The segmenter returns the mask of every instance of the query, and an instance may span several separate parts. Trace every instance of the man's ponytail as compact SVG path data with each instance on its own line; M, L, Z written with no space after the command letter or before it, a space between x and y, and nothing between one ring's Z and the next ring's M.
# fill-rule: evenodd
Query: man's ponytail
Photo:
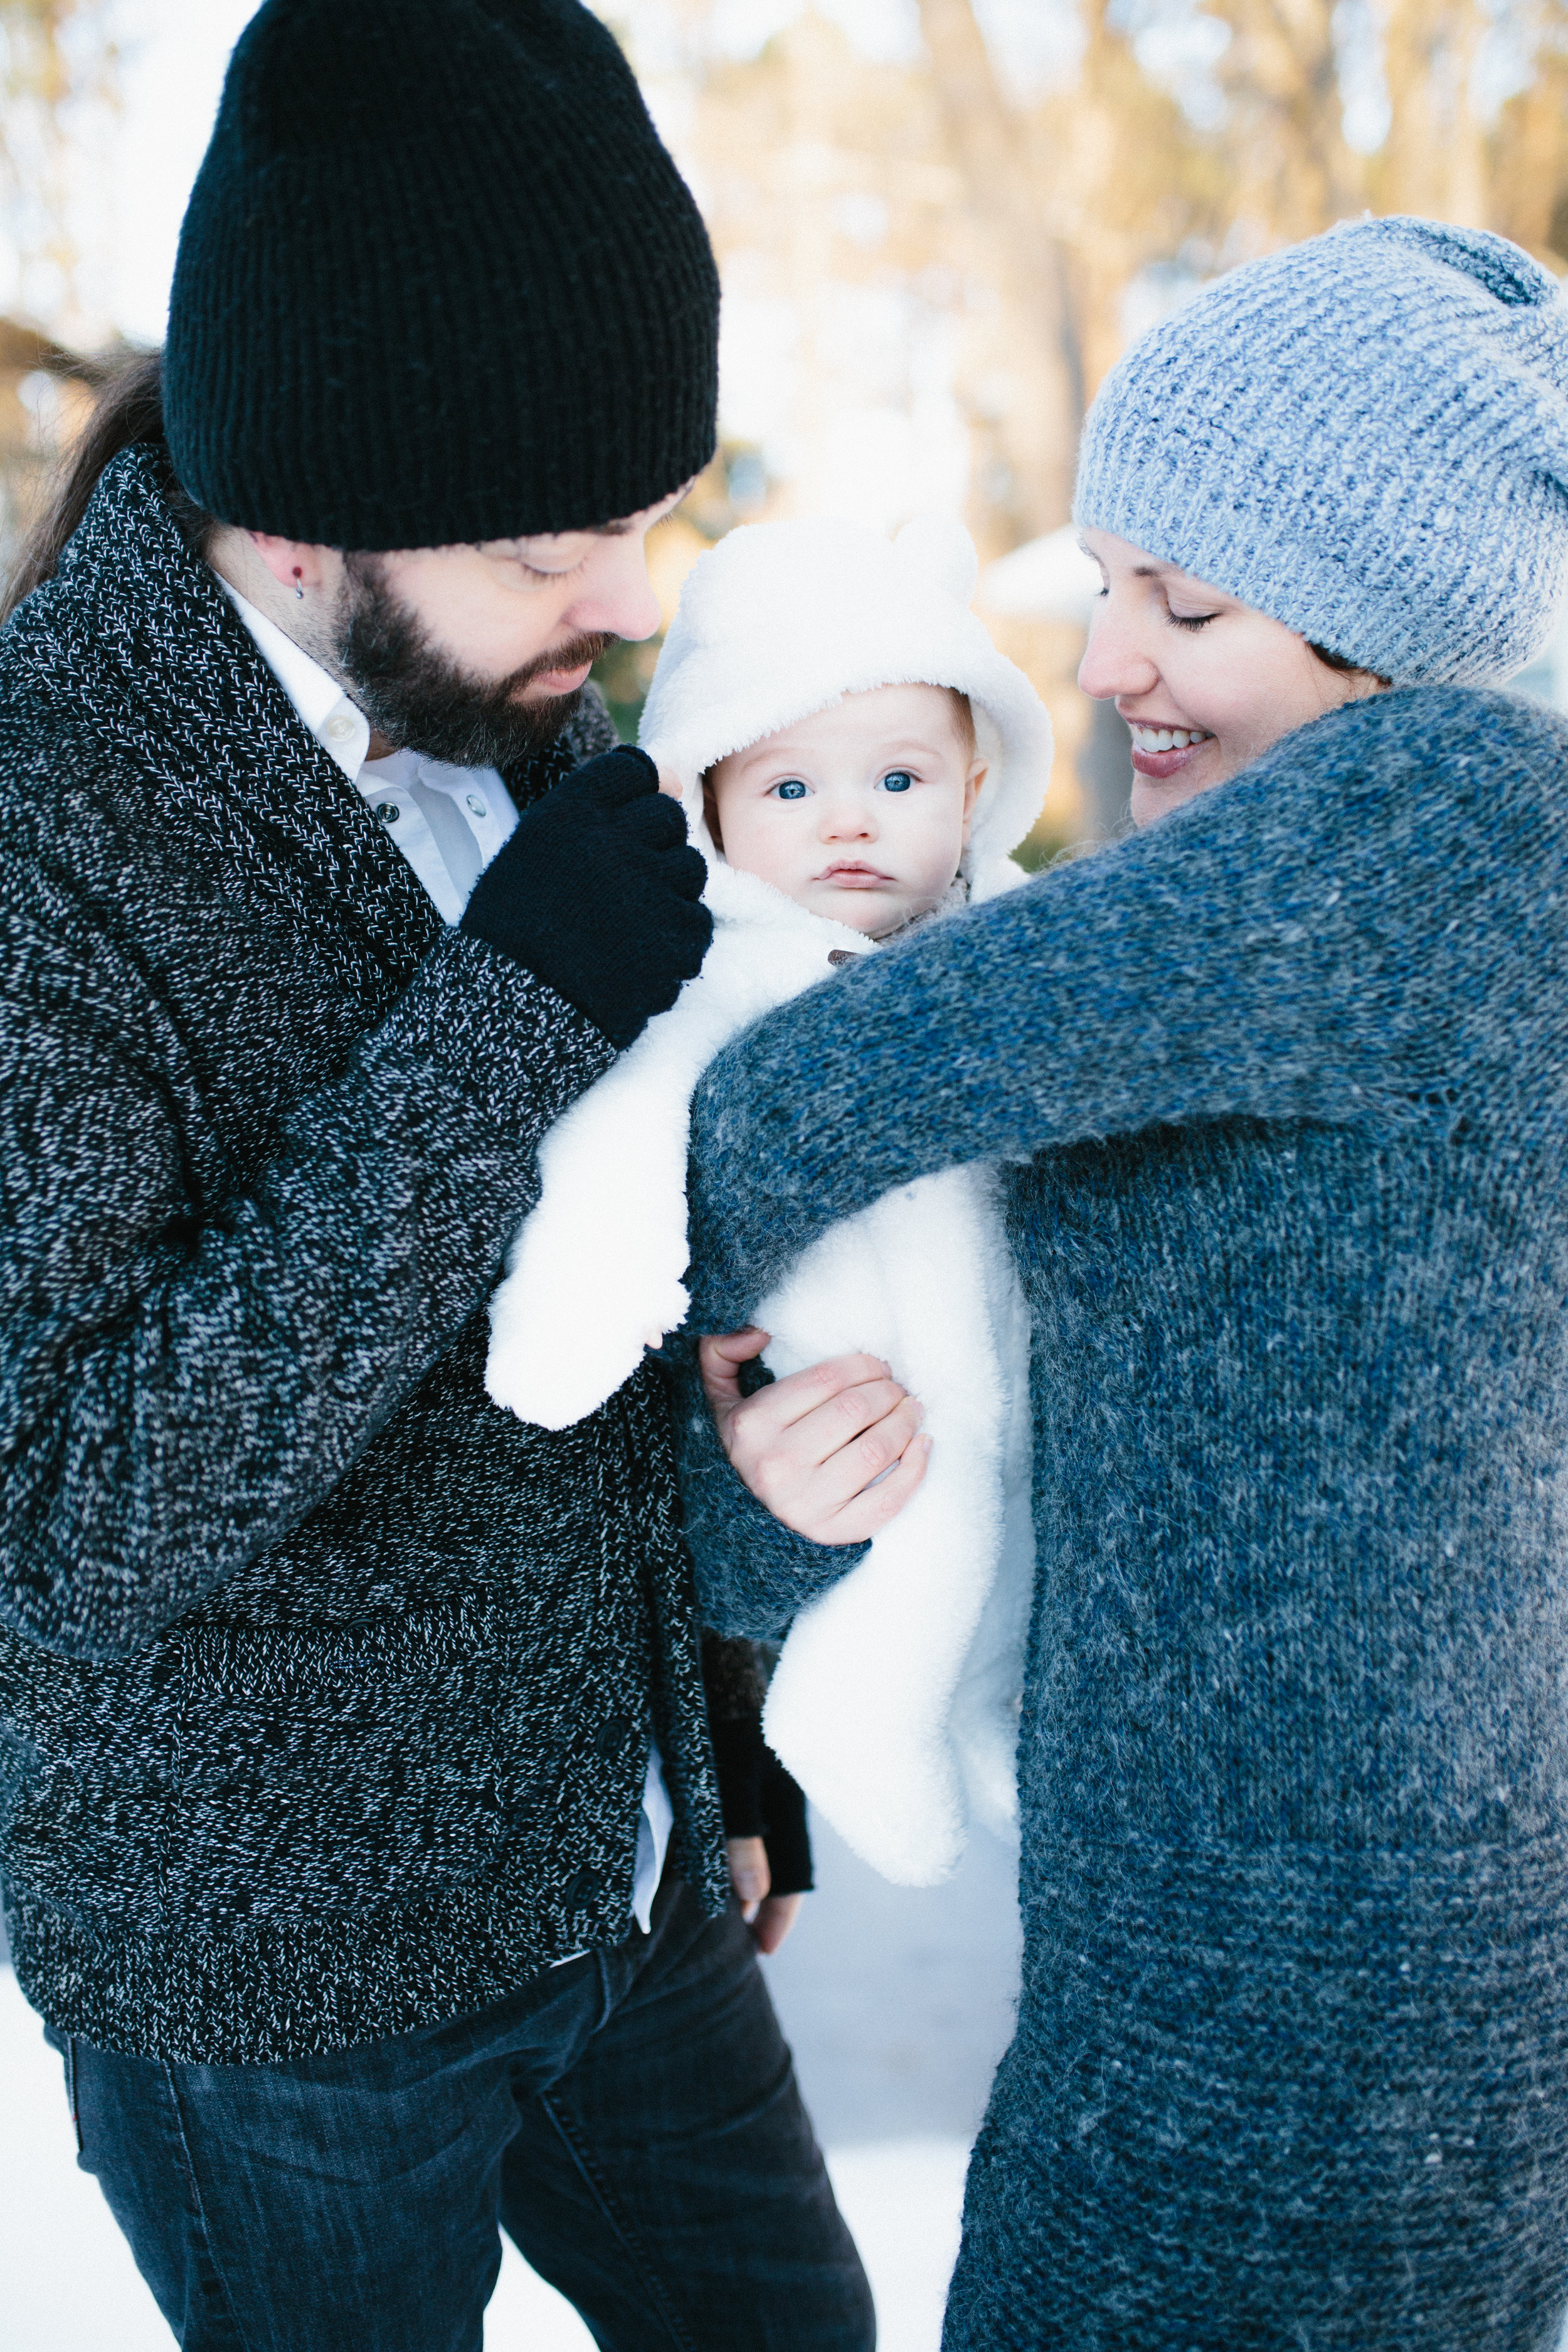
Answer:
M55 575L65 547L79 525L104 470L122 450L137 443L164 443L161 352L139 355L117 367L103 383L88 419L58 467L42 509L27 533L0 603L0 621L5 621L30 592ZM175 518L194 552L202 553L214 522L177 489L172 499Z

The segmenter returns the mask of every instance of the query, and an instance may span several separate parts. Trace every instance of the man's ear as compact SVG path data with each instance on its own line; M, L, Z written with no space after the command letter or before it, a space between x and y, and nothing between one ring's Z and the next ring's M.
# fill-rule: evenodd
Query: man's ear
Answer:
M325 580L324 558L331 551L321 546L297 541L256 530L247 530L244 534L279 585L291 592L298 589L306 593L321 588Z
M988 763L978 756L971 764L964 782L964 799L962 839L964 846L968 847L976 803L988 772Z

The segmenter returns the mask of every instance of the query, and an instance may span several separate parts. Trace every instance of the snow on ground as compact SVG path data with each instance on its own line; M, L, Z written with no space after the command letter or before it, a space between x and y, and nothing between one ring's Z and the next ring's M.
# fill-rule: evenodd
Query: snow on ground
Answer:
M1018 1963L1012 1860L981 1837L948 1886L922 1893L888 1887L820 1826L816 1832L820 1885L787 1948L766 1967L844 2210L860 2246L878 2301L880 2352L937 2352L943 2294L957 2244L964 2164L993 2067L1009 2034ZM78 2170L59 2064L6 1969L0 1976L0 2335L10 2352L168 2352L173 2340L110 2217L95 2181ZM590 2337L573 2310L508 2247L486 2326L486 2352L592 2352Z

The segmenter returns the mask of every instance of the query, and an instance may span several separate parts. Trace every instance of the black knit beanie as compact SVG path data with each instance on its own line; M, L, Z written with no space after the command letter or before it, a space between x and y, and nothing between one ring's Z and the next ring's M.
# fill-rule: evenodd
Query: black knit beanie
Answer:
M632 514L661 499L705 465L715 444L718 280L705 229L611 34L578 0L267 0L236 46L214 134L181 230L163 372L167 433L176 474L192 499L222 520L311 542L363 551L434 546L582 528Z

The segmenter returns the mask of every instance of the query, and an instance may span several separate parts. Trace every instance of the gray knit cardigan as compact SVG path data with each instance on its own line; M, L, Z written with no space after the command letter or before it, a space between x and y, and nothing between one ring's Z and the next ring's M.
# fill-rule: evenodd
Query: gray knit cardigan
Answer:
M552 1436L497 1412L484 1396L485 1297L534 1187L539 1134L613 1058L591 1024L521 969L443 925L408 866L291 709L210 572L188 553L164 502L156 455L134 449L108 472L56 581L31 595L0 636L0 1843L14 1958L26 1994L58 2028L119 2050L205 2062L265 2062L389 2035L494 2002L557 1957L626 1934L647 1740L656 1728L677 1812L676 1861L716 1907L725 1886L689 1563L679 1540L666 1400L656 1371L638 1376L587 1423ZM525 803L608 736L601 706L561 746L508 780Z
M1549 2352L1568 2292L1568 724L1510 697L1435 689L1380 697L1293 734L1253 770L1129 841L873 958L770 1017L710 1067L694 1109L695 1328L735 1328L815 1233L892 1186L973 1158L1007 1162L1006 1220L1032 1309L1038 1568L1019 1750L1025 1953L1020 2012L973 2162L945 2341L950 2352L1051 2347L1077 2352ZM767 1635L856 1556L784 1537L742 1491L690 1414L689 1528L713 1622Z

